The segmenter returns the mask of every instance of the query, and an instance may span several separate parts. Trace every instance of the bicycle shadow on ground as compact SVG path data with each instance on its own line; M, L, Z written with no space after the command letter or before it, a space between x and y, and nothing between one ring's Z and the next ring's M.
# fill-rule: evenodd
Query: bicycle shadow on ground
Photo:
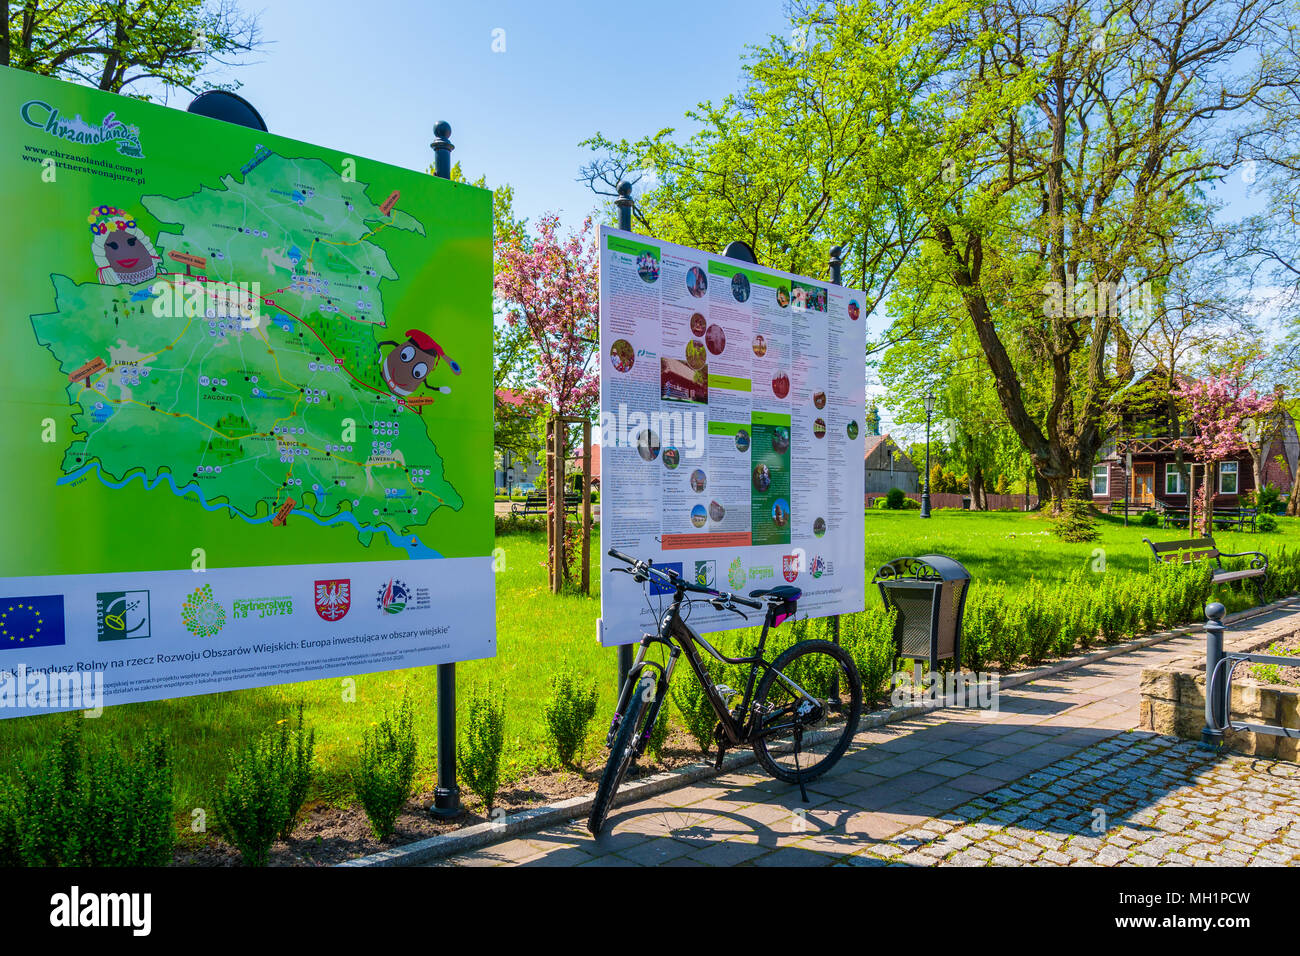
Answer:
M916 833L933 819L957 827L975 822L994 827L1016 827L1060 837L1092 836L1124 826L1143 833L1165 829L1131 819L1172 793L1195 784L1196 776L1230 755L1198 750L1193 744L1141 733L1083 726L1009 725L963 719L897 734L880 743L850 751L834 770L807 785L809 803L801 801L798 786L737 771L691 790L713 790L702 803L670 808L646 802L614 807L609 819L610 831L594 842L582 829L534 835L533 842L565 842L571 863L589 862L593 847L601 853L619 853L636 863L666 865L698 850L716 854L720 865L742 865L766 851L799 846L830 858L845 857L888 843L906 853L941 837L937 832ZM953 771L962 754L980 753L980 743L1008 753L992 755L992 762ZM535 862L563 866L565 848ZM853 864L884 865L892 861L855 856ZM734 844L754 846L754 851L709 849ZM890 770L889 777L874 773L873 768ZM1142 746L1153 740L1163 745L1152 748Z

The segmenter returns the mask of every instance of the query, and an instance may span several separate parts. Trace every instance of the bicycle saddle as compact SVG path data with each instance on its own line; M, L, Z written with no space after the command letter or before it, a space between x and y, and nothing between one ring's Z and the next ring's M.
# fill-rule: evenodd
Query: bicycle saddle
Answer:
M756 599L771 595L779 600L796 601L800 598L802 592L800 588L789 586L780 586L772 588L754 590L749 593L749 597Z

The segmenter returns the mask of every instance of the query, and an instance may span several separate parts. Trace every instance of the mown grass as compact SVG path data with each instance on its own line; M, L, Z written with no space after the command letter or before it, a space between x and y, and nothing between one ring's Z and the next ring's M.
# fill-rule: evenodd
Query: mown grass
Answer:
M436 669L430 668L357 676L354 703L345 699L346 682L336 679L109 708L99 720L87 721L87 742L92 751L111 743L130 747L152 731L167 730L174 743L178 811L210 806L212 792L226 771L228 753L282 717L291 703L304 701L306 721L317 729L318 781L314 798L347 805L353 801L348 780L364 730L409 692L413 697L421 749L416 789L430 791L435 781ZM476 682L493 681L508 693L506 781L553 764L547 751L541 717L554 665L566 655L578 672L597 683L601 699L594 730L603 731L615 692L615 651L598 646L594 627L599 611L598 575L592 574L593 594L552 596L546 588L544 533L518 532L497 539L507 557L497 580L497 658L458 665L458 698ZM1050 536L1046 520L1036 515L939 511L926 522L915 511L871 512L866 517L867 610L880 606L870 580L877 566L894 557L939 552L959 559L978 581L1005 581L1011 588L1022 586L1031 578L1054 581L1083 566L1140 572L1148 567L1149 550L1141 538L1164 541L1187 533L1102 522L1100 540L1089 544L1065 544ZM0 720L0 773L14 774L19 766L31 764L53 738L59 715ZM1215 536L1223 550L1240 551L1294 543L1300 536L1298 522L1282 518L1277 534L1222 532ZM726 646L748 639L754 631L734 631L720 637ZM1249 601L1244 595L1232 594L1234 607ZM593 560L598 553L598 540L593 540Z

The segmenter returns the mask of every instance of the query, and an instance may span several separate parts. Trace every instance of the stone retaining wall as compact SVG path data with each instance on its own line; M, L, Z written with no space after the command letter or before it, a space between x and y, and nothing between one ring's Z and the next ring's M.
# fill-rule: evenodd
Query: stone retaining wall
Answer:
M1140 728L1191 740L1199 740L1205 724L1205 658L1203 652L1199 655L1182 657L1142 671L1140 691ZM1233 677L1230 709L1233 720L1278 725L1293 729L1297 737L1287 738L1264 734L1228 731L1224 738L1232 750L1245 754L1300 763L1300 686L1264 684L1249 676L1251 666L1244 662L1238 665ZM1291 626L1289 634L1252 635L1228 641L1224 650L1246 652L1262 651L1277 640L1290 643L1298 632Z

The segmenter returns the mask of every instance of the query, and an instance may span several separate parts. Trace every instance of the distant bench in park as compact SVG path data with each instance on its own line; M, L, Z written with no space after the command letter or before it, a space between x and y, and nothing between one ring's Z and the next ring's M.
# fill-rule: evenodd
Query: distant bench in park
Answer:
M511 503L510 515L526 516L545 515L547 511L547 495L543 493L531 493L527 495L522 504L518 502ZM582 498L581 493L567 493L564 497L564 506L566 511L575 511L581 506Z
M1203 560L1214 560L1216 567L1211 574L1211 584L1218 584L1247 579L1263 578L1267 571L1267 557L1259 552L1228 553L1218 550L1212 535L1199 538L1178 540L1158 543L1143 539L1151 548L1156 558L1163 562L1178 562L1189 564ZM1231 570L1223 567L1222 557L1251 557L1251 562L1248 568ZM1257 593L1261 593L1257 582Z
M1257 510L1252 508L1229 508L1227 509L1213 509L1210 516L1213 526L1219 528L1235 528L1239 530L1256 530ZM1186 526L1188 519L1188 509L1165 507L1161 512L1161 527Z

